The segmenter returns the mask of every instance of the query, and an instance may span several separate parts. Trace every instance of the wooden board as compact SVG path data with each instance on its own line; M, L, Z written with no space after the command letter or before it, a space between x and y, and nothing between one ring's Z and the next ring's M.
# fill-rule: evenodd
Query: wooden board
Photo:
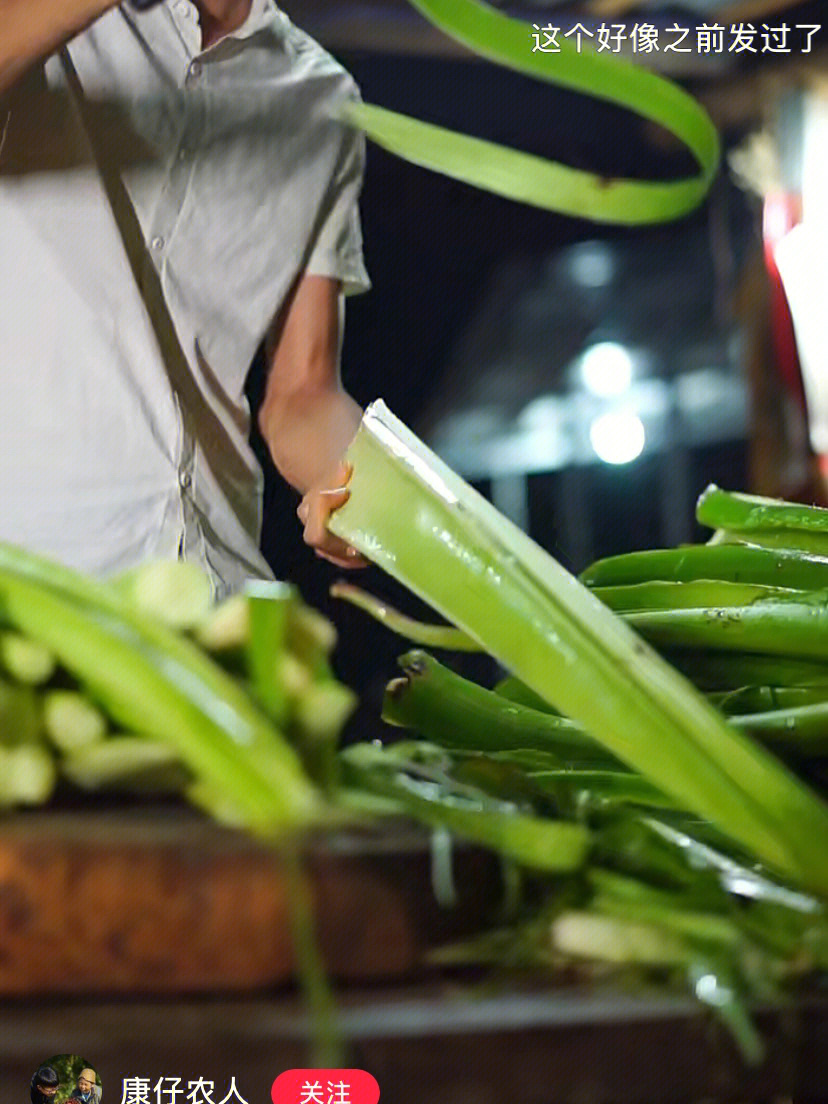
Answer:
M107 993L170 993L239 991L267 988L290 979L293 968L285 871L277 852L242 835L219 827L185 809L146 808L128 811L35 812L0 823L0 995ZM314 898L320 944L329 974L347 982L406 977L418 971L425 948L468 931L497 904L498 872L490 856L468 849L458 849L454 858L459 905L450 911L438 907L431 888L428 836L401 827L381 835L342 833L316 837L305 845L306 867Z

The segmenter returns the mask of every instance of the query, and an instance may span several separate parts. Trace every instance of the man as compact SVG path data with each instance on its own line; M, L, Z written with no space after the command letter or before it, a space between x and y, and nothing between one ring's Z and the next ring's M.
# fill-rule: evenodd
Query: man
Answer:
M55 1070L50 1066L41 1066L33 1076L30 1085L30 1096L31 1104L54 1104L54 1098L60 1086L59 1078Z
M242 387L254 352L265 337L270 370L259 422L276 467L303 496L299 510L308 543L339 566L359 566L360 558L325 530L324 518L347 498L347 470L339 463L362 413L339 383L342 295L369 287L362 261L357 205L364 156L360 137L335 116L356 90L349 75L268 0L123 0L0 0L0 86L7 108L0 112L0 537L104 575L152 557L183 557L204 565L220 594L269 571L258 550L261 473L248 446L249 415Z

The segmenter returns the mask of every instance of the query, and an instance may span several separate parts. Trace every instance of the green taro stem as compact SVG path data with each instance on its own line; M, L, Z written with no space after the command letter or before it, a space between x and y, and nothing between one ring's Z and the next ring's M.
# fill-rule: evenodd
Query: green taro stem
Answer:
M601 222L627 224L662 222L686 215L703 201L717 170L721 148L716 130L704 109L677 85L625 60L589 51L582 54L570 40L561 38L560 52L553 55L534 50L530 23L508 16L477 0L409 0L423 16L477 54L529 76L584 93L628 109L669 131L689 148L700 168L697 176L679 180L650 181L602 177L471 136L464 135L369 104L350 103L345 110L346 118L387 150L417 164L494 193L535 206Z

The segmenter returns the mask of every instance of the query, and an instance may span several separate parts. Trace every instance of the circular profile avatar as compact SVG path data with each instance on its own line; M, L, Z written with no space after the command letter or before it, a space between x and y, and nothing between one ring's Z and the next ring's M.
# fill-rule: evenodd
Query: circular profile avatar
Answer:
M31 1083L31 1104L97 1104L101 1101L102 1089L100 1078L91 1064L79 1055L56 1055L40 1066L33 1076Z

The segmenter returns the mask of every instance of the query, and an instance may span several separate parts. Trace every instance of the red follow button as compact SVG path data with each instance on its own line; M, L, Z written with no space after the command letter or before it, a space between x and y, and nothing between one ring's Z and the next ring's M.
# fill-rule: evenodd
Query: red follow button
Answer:
M360 1069L291 1069L280 1074L273 1083L271 1094L273 1104L379 1104L380 1088L375 1078L369 1073Z

